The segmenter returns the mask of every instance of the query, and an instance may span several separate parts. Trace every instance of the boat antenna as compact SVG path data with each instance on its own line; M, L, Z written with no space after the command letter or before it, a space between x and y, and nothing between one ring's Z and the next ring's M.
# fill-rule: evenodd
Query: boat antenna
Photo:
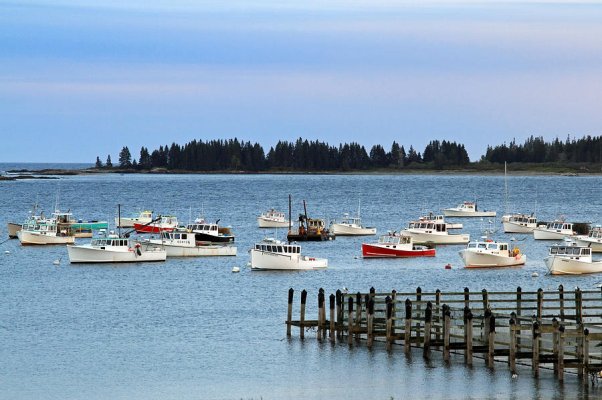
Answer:
M507 175L507 163L505 160L504 165L504 173L505 193L505 214L507 215L509 214L508 207L508 194Z
M289 194L289 205L288 209L289 213L289 231L287 235L287 240L288 238L288 234L290 234L292 229L292 224L291 207L292 200L291 198L291 194ZM289 242L290 244L290 239Z
M121 217L120 208L120 204L118 204L118 234L121 239Z
M358 198L358 209L357 216L359 220L360 217L361 201L361 198Z

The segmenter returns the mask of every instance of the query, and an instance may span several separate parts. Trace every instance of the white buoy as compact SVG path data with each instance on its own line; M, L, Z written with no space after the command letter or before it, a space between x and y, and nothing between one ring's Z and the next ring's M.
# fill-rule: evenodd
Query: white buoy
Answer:
M512 375L512 379L515 379L519 376L515 373L513 374Z
M7 250L3 253L7 254L10 254L10 251Z
M602 283L599 283L594 286L597 288L602 288Z
M240 268L237 266L236 266L232 268L232 272L235 273L236 273L240 272Z
M536 272L534 272L530 275L533 277L537 277L540 275Z
M247 265L247 267L251 267L252 266L251 262L248 262Z
M359 257L358 256L354 256L354 259L358 259Z
M61 259L60 257L59 259L57 259L53 261L53 265L60 265Z

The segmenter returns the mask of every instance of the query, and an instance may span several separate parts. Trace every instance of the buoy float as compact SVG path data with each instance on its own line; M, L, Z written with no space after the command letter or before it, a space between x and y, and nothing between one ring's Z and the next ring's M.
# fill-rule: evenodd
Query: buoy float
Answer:
M236 266L232 268L232 272L235 273L236 273L240 272L240 268Z
M3 253L7 254L10 254L10 251L7 250Z
M533 277L537 277L540 275L536 272L534 272L530 275Z
M450 265L449 263L445 265L445 269L448 270L452 269L451 263Z
M53 265L60 265L60 259L55 260L53 261Z

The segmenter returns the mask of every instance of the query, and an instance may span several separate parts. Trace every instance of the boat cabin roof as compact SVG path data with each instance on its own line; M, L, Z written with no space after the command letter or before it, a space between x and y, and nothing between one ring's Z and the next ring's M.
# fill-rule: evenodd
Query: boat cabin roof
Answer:
M570 256L574 255L581 256L591 256L591 248L583 246L571 245L566 246L564 245L554 245L550 247L549 252L550 255L565 255Z
M391 234L389 235L384 235L380 236L379 240L379 244L408 244L412 243L412 240L411 236L407 235L395 235Z
M255 244L255 250L274 253L289 254L300 254L300 246L295 244L285 244L279 241L267 241L265 240L260 243Z
M508 250L508 243L491 241L474 241L469 243L466 248L472 249L495 250Z
M110 246L117 247L124 247L128 246L129 242L129 239L116 237L110 237L106 238L101 238L93 239L91 242L91 246L98 247L106 247Z

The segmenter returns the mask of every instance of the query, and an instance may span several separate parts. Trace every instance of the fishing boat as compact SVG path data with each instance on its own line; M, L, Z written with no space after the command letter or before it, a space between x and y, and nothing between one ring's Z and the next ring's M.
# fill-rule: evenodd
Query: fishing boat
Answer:
M563 274L570 275L575 275L602 272L602 260L597 261L593 261L591 248L571 243L567 245L554 245L549 248L549 254L544 261L550 273L554 275L559 275Z
M376 235L376 228L372 227L366 227L362 225L360 216L354 217L350 217L348 213L345 213L341 221L341 222L332 221L329 228L330 232L335 235L350 236L357 236Z
M518 213L514 214L504 215L502 219L503 228L505 233L532 233L537 226L537 218L532 214L527 214Z
M401 233L411 236L414 242L418 244L467 244L470 240L470 234L450 234L447 228L445 221L437 220L420 220L416 221L411 221L406 229Z
M14 223L12 222L8 222L7 224L8 236L10 239L14 239L18 237L17 232L21 230L22 228L22 224Z
M133 228L138 233L154 233L169 232L173 230L178 227L178 221L177 217L173 216L161 216L147 223L141 223L135 222Z
M496 211L479 211L476 202L465 201L457 206L449 208L443 209L444 216L449 217L496 217Z
M130 217L123 217L119 216L115 218L115 226L123 228L133 228L135 223L141 224L145 224L150 223L153 219L153 212L147 210L139 213L139 215Z
M581 246L589 246L592 250L592 252L602 252L602 227L598 226L592 228L587 235L579 235L575 237L576 243Z
M140 242L127 238L121 237L115 234L110 234L105 237L94 238L90 243L81 245L71 245L67 246L69 259L71 263L125 263L140 262L165 261L167 256L166 250L162 246L147 242Z
M237 248L234 246L201 241L197 241L195 237L195 233L178 229L171 232L162 232L160 239L148 239L149 242L157 245L161 245L165 248L168 257L194 257L217 256L237 256Z
M470 242L465 249L460 251L459 254L463 261L466 268L510 267L524 265L526 261L526 255L522 254L517 247L511 248L508 243L502 242L497 242L490 239Z
M436 221L445 223L448 230L451 229L462 229L464 224L460 223L452 223L445 221L445 216L440 214L435 214L431 212L427 214L419 217L419 221Z
M307 217L307 209L305 199L303 202L304 210L304 214L300 214L299 216L297 229L293 229L289 217L289 230L287 235L287 239L289 242L294 241L320 241L333 240L335 239L335 235L327 229L324 220L311 218ZM289 214L290 216L291 203L291 199L289 195Z
M256 244L250 251L251 257L251 266L252 270L311 270L328 268L328 259L309 257L301 255L301 247L297 244L287 244L272 238L267 238Z
M64 213L56 210L49 219L30 219L23 225L21 230L16 233L22 245L53 245L72 244L76 241L69 222L72 217L70 213Z
M197 242L218 243L224 244L227 243L233 243L236 237L231 233L231 229L227 227L220 227L219 224L220 218L214 223L209 223L202 219L198 219L192 224L186 226L187 231L194 233L194 237Z
M273 209L271 209L266 212L262 213L257 219L258 224L259 228L285 228L289 226L289 222L286 218L284 213Z
M389 234L387 235L382 235L377 243L362 243L362 254L364 258L397 258L420 257L434 257L436 252L434 248L422 245L418 245L414 244L412 237L408 235L398 234Z
M39 214L37 212L38 208L37 204L34 204L33 208L30 212L26 220L22 223L8 222L7 225L8 236L10 239L14 239L18 238L18 231L22 230L23 225L34 225L46 219L42 210Z
M576 235L576 233L573 229L573 224L566 222L562 220L555 220L544 225L542 224L538 225L533 231L533 235L535 240L561 240L565 237L570 237Z

